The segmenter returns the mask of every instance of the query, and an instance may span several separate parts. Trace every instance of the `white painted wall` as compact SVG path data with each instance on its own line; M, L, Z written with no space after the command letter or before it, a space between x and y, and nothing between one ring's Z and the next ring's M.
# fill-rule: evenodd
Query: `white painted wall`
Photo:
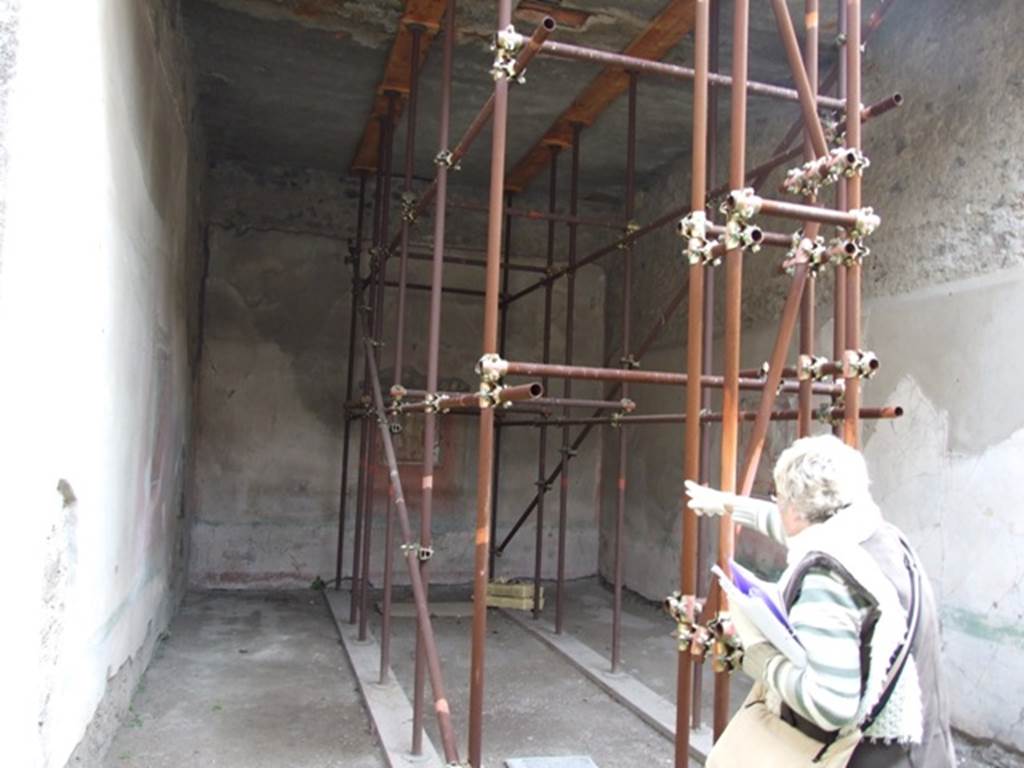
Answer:
M190 160L184 80L171 69L173 34L154 34L168 3L54 1L22 3L18 24L18 66L9 107L7 217L0 277L0 473L0 507L14 528L4 536L5 597L6 641L16 646L3 662L4 764L22 766L63 766L78 746L84 764L94 765L176 604L185 556L182 494L191 399L187 322L186 265L194 254L195 166Z

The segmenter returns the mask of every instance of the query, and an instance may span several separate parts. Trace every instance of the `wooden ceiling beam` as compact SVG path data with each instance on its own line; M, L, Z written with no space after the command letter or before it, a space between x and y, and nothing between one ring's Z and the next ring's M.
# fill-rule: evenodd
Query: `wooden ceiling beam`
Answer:
M551 157L549 147L553 145L565 147L571 145L572 125L577 122L589 127L627 89L629 78L625 70L614 67L605 67L583 90L545 133L509 172L505 187L511 191L522 191L532 179L546 167ZM626 55L654 60L660 60L693 29L695 0L671 0L650 23L622 52Z
M376 90L374 102L351 166L353 172L376 170L380 127L379 118L387 114L388 104L386 92L395 92L401 95L396 104L398 116L404 109L410 86L410 68L412 53L412 27L417 26L422 28L419 68L423 64L428 54L431 43L438 34L448 4L447 0L407 0L399 25L399 29L391 48L382 79Z

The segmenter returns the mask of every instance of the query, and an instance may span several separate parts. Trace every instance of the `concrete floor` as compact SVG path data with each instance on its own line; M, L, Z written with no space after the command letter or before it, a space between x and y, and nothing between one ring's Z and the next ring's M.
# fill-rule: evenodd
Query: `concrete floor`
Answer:
M225 592L189 593L135 695L128 720L119 730L103 764L104 768L282 768L383 768L384 764L334 626L320 595L309 591L254 593Z
M484 764L490 767L503 766L506 759L518 757L589 755L600 768L652 768L672 765L672 744L617 703L612 698L573 669L565 660L501 614L491 611L488 621L487 672L485 690ZM434 624L450 701L456 702L452 713L456 732L464 742L467 731L470 643L470 618L436 618ZM404 618L394 620L391 664L396 677L411 698L414 662L414 619ZM435 745L441 744L435 721L427 719L427 731ZM375 616L374 633L379 628Z
M677 654L675 640L671 635L675 628L670 619L659 608L629 592L624 592L621 647L622 671L634 676L661 696L674 703L676 699ZM611 654L611 629L612 613L611 592L594 579L569 582L566 591L566 613L565 630L608 658ZM713 716L713 676L708 663L703 668L702 722L711 725ZM750 690L750 681L742 673L730 677L730 703L734 712ZM550 614L553 621L553 609Z
M384 762L324 600L314 592L261 593L219 592L189 594L135 696L129 718L119 731L102 767L107 768L168 768L178 766L233 768L383 768ZM484 746L485 766L499 768L511 757L590 755L599 768L652 768L672 765L672 744L609 697L544 644L498 612L489 614ZM674 700L676 669L672 626L657 607L627 594L623 604L623 669L667 699ZM469 618L436 618L435 628L461 751L465 749L469 671ZM566 630L605 656L610 648L610 594L595 578L569 584ZM411 699L415 624L410 618L395 618L391 667ZM1017 756L958 743L962 768L1022 766ZM433 590L434 601L466 599L466 590ZM746 680L739 674L732 679L732 705L742 702ZM434 721L428 718L427 729L436 746L440 744ZM710 718L711 682L705 695L705 718ZM377 636L380 617L374 612L371 628Z

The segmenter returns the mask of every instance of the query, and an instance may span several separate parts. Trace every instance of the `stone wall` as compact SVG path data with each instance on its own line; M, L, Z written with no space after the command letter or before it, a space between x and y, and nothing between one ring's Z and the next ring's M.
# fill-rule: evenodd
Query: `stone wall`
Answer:
M350 272L344 261L355 230L359 180L314 171L256 168L227 162L211 170L204 344L200 376L200 408L191 576L194 585L236 587L308 585L316 576L329 580L334 575L343 427L342 416L350 321ZM451 415L440 420L434 511L436 548L432 579L462 583L471 580L476 487L477 428L472 418ZM468 390L478 385L472 370L480 350L482 303L478 296L448 294L444 299L440 371L442 388ZM574 577L596 572L596 477L599 450L595 442L577 458L571 492L569 572ZM535 479L537 431L530 428L509 429L503 448L499 533L505 532L532 497ZM576 347L580 362L600 363L603 310L603 273L589 268L578 278ZM428 291L408 292L404 384L409 388L425 387ZM544 294L539 290L515 306L510 315L509 356L539 356ZM416 526L422 453L422 416L409 415L396 441L404 488ZM499 575L518 576L532 573L533 525L532 519L498 563ZM482 246L486 217L462 211L450 214L450 242L472 248ZM375 470L373 582L380 584L384 533L386 474ZM523 223L514 229L514 258L535 263L547 233L544 224ZM381 375L386 389L394 378L395 290L389 288ZM445 271L445 286L482 290L483 269L449 264ZM353 430L346 541L352 541L358 426ZM546 515L545 575L554 575L555 513ZM411 261L409 282L429 285L429 261ZM555 329L564 328L564 283L554 292ZM415 253L425 254L429 220L414 230ZM563 332L553 332L553 359L562 359ZM512 284L513 291L538 275L519 272ZM552 433L549 457L557 457L557 436ZM596 387L579 386L580 397L596 393ZM397 279L397 264L392 264L388 280ZM363 371L356 365L357 392ZM352 555L346 547L346 572ZM460 255L483 258L471 250Z

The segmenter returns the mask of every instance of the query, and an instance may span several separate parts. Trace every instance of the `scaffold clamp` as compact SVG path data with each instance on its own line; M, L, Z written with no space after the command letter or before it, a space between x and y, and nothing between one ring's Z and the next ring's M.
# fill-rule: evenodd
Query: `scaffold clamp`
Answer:
M817 236L813 240L804 236L802 229L793 234L791 249L787 252L783 267L787 273L792 274L795 270L796 265L800 263L806 263L811 273L815 275L826 265L830 262L830 252L823 237Z
M877 230L881 223L881 217L875 214L872 207L863 207L865 208L854 209L849 212L856 217L855 225L850 231L852 238L863 238L871 236Z
M802 354L798 356L797 370L798 380L803 381L820 381L825 378L824 369L826 365L830 362L827 357Z
M828 248L828 257L835 264L848 267L860 263L870 254L870 250L860 238L849 238L845 231L841 230L841 236L830 241Z
M707 219L706 214L702 209L690 213L677 222L677 232L685 241L684 253L687 257L688 262L691 266L706 265L712 265L716 266L721 263L721 258L714 255L714 248L717 243L717 239L709 239L707 235Z
M874 376L880 366L880 361L875 353L862 350L845 350L843 358L843 374L844 378L868 379Z
M748 249L752 252L758 252L763 235L760 228L752 224L752 220L761 209L762 199L754 194L752 187L730 191L720 209L727 217L723 242L726 250Z
M491 70L492 78L496 81L505 79L519 83L525 83L524 72L517 71L517 65L516 56L523 46L526 38L515 30L514 26L510 25L504 29L496 32L492 41L491 50L495 52L495 58Z
M625 250L632 245L632 236L641 229L639 223L634 220L630 220L626 224L623 230L623 236L616 246L619 250Z
M417 197L412 191L404 191L401 196L401 215L403 221L410 224L415 223L416 219L416 211Z
M493 353L489 353L482 356L478 361L475 367L475 371L481 378L485 382L496 384L506 375L508 368L508 363L497 354Z
M461 165L455 161L453 152L449 149L443 149L436 154L434 160L434 164L439 167L443 166L451 170L456 171L461 170Z
M666 612L677 625L673 635L677 641L677 647L680 652L692 652L692 645L698 634L699 626L695 622L695 617L698 613L700 608L696 595L683 595L680 591L675 591L664 599L663 606Z
M739 668L743 659L743 648L727 612L721 612L707 624L707 628L713 639L713 647L712 668L717 673L725 672L729 673Z

